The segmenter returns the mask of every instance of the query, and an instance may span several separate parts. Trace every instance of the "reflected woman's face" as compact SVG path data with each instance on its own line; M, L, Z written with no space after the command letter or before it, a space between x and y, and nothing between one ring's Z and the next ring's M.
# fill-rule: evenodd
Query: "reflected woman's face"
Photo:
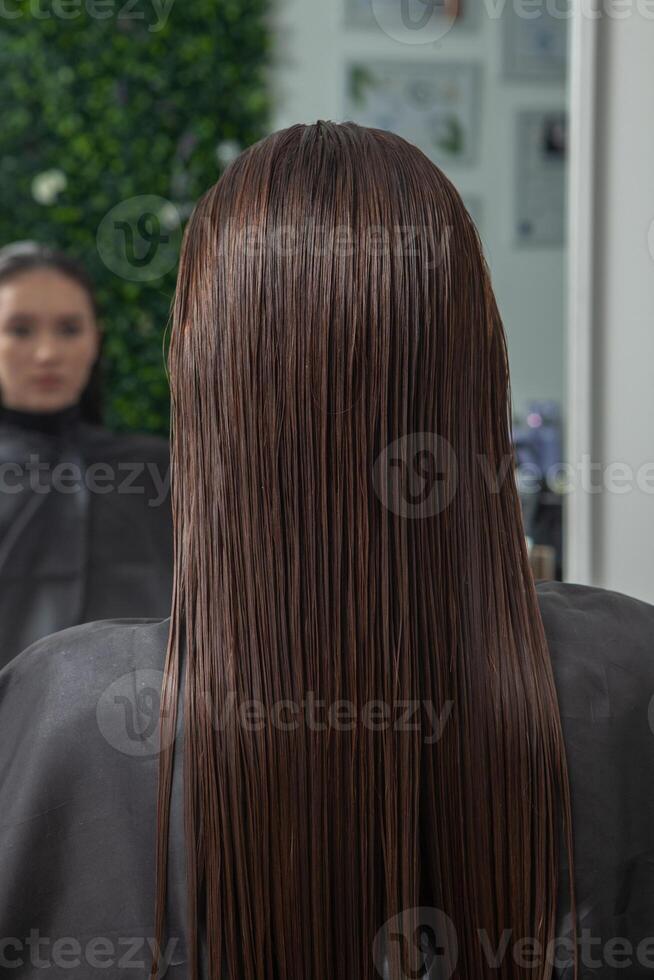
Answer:
M22 272L5 281L0 281L0 396L5 407L26 411L45 412L62 409L78 401L87 383L99 349L100 335L90 299L83 287L65 275L49 268Z

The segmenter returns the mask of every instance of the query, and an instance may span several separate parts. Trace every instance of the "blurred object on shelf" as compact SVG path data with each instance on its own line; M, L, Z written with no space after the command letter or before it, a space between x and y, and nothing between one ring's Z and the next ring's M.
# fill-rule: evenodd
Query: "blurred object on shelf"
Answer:
M563 446L561 412L559 404L552 400L540 400L529 403L525 422L514 426L513 437L516 461L516 480L521 502L525 533L536 551L542 545L553 550L554 572L540 577L562 580L562 500L561 469L563 462Z
M551 546L534 544L527 537L528 545L529 559L531 570L536 581L551 581L556 579L557 563L557 557L555 549Z

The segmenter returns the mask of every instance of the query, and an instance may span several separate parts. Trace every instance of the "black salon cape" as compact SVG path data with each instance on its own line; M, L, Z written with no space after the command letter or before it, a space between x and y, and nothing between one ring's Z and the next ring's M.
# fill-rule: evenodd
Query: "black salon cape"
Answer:
M149 740L171 620L104 621L75 627L33 644L0 673L0 937L5 937L3 976L94 979L121 974L140 979L147 977L147 940L153 938L155 827L157 756ZM614 592L576 585L539 582L537 589L555 674L571 781L579 926L593 939L580 978L654 977L654 942L637 965L636 946L654 935L654 655L654 606ZM172 803L166 976L174 980L188 980L183 893L181 751L176 751ZM632 967L615 967L629 955L605 944L617 938L633 945ZM559 937L569 932L565 897L560 901ZM31 958L37 956L50 966L41 973ZM176 750L182 742L180 716ZM570 977L565 968L555 975Z
M53 434L13 426L0 418L0 668L38 638L83 622L109 618L145 616L159 618L169 615L172 591L172 523L170 502L168 442L160 437L137 434L115 434L102 427L76 421Z

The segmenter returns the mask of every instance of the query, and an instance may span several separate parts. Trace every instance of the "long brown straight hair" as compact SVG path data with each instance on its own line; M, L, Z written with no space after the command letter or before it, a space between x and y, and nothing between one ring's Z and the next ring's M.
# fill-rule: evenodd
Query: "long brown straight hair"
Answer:
M561 849L571 850L569 787L553 676L526 549L511 459L510 390L505 339L477 232L454 186L422 152L390 132L322 121L279 131L243 152L198 203L184 235L168 361L172 396L172 495L175 531L174 593L162 698L156 918L159 937L164 936L171 785L178 691L183 678L184 787L190 957L188 979L199 977L199 936L205 936L211 980L358 980L417 977L415 936L425 914L453 926L442 976L519 978L552 975L547 957L536 971L509 955L491 967L487 949L501 946L503 932L546 945L555 935ZM326 711L291 724L311 698ZM437 946L444 946L443 928L431 928ZM434 738L433 717L444 720Z

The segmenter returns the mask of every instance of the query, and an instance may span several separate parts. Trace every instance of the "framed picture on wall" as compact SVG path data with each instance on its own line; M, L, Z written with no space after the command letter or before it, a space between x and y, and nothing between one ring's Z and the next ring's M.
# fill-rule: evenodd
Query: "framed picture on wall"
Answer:
M507 78L525 80L531 79L540 80L565 81L567 62L567 19L557 16L544 5L539 10L532 12L538 16L527 18L519 16L520 12L515 4L507 4L503 12L504 26L504 73Z
M395 132L417 145L436 163L469 165L476 161L479 146L481 69L475 62L392 61L372 59L362 59L347 65L345 106L347 118L364 125Z
M565 239L565 179L567 156L567 117L564 109L519 111L516 121L515 237L517 244L562 247Z

